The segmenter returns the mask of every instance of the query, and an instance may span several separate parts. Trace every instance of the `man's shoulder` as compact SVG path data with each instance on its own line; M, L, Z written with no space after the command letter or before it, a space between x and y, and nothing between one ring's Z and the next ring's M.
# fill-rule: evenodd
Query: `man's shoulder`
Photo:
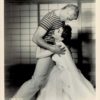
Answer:
M56 17L55 14L55 10L53 10L49 12L45 15L44 16L41 20L46 19L52 19Z

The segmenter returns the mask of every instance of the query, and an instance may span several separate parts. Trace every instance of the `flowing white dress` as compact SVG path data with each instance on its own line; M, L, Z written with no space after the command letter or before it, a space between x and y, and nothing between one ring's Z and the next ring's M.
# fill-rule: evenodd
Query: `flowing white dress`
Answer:
M65 46L66 50L65 54L63 55L54 54L52 58L56 63L56 64L53 68L48 78L47 84L42 88L40 93L37 99L38 100L95 100L95 91L92 85L82 74L77 68L76 65L75 65L70 53L67 47L61 42L57 43L63 46Z

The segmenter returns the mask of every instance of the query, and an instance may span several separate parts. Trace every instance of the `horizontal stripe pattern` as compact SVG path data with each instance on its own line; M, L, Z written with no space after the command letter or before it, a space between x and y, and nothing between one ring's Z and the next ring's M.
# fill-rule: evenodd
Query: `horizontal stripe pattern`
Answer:
M40 22L40 26L44 28L44 29L48 31L50 28L52 30L57 29L61 27L62 27L62 23L59 17L55 15L55 13L56 12L52 11L50 12L44 16Z

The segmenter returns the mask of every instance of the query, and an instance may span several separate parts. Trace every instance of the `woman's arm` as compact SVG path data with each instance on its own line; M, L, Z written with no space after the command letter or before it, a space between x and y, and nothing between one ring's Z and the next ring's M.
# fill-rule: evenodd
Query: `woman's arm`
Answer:
M39 47L37 47L36 54L36 58L44 58L52 55L54 53L48 50L44 49L43 49Z

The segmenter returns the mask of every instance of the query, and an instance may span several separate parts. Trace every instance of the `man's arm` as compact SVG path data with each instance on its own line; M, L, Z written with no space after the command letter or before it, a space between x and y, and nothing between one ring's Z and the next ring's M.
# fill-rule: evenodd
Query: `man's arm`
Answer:
M43 28L42 27L38 27L38 28L34 34L33 37L33 41L38 45L41 47L51 51L52 52L59 54L64 54L65 50L65 48L61 48L60 46L54 45L49 44L44 41L42 37L46 34L47 31Z
M43 28L39 26L35 33L34 32L33 39L32 38L33 42L34 42L41 47L46 49L50 50L50 46L53 46L50 44L46 43L42 37L46 34L47 31Z

